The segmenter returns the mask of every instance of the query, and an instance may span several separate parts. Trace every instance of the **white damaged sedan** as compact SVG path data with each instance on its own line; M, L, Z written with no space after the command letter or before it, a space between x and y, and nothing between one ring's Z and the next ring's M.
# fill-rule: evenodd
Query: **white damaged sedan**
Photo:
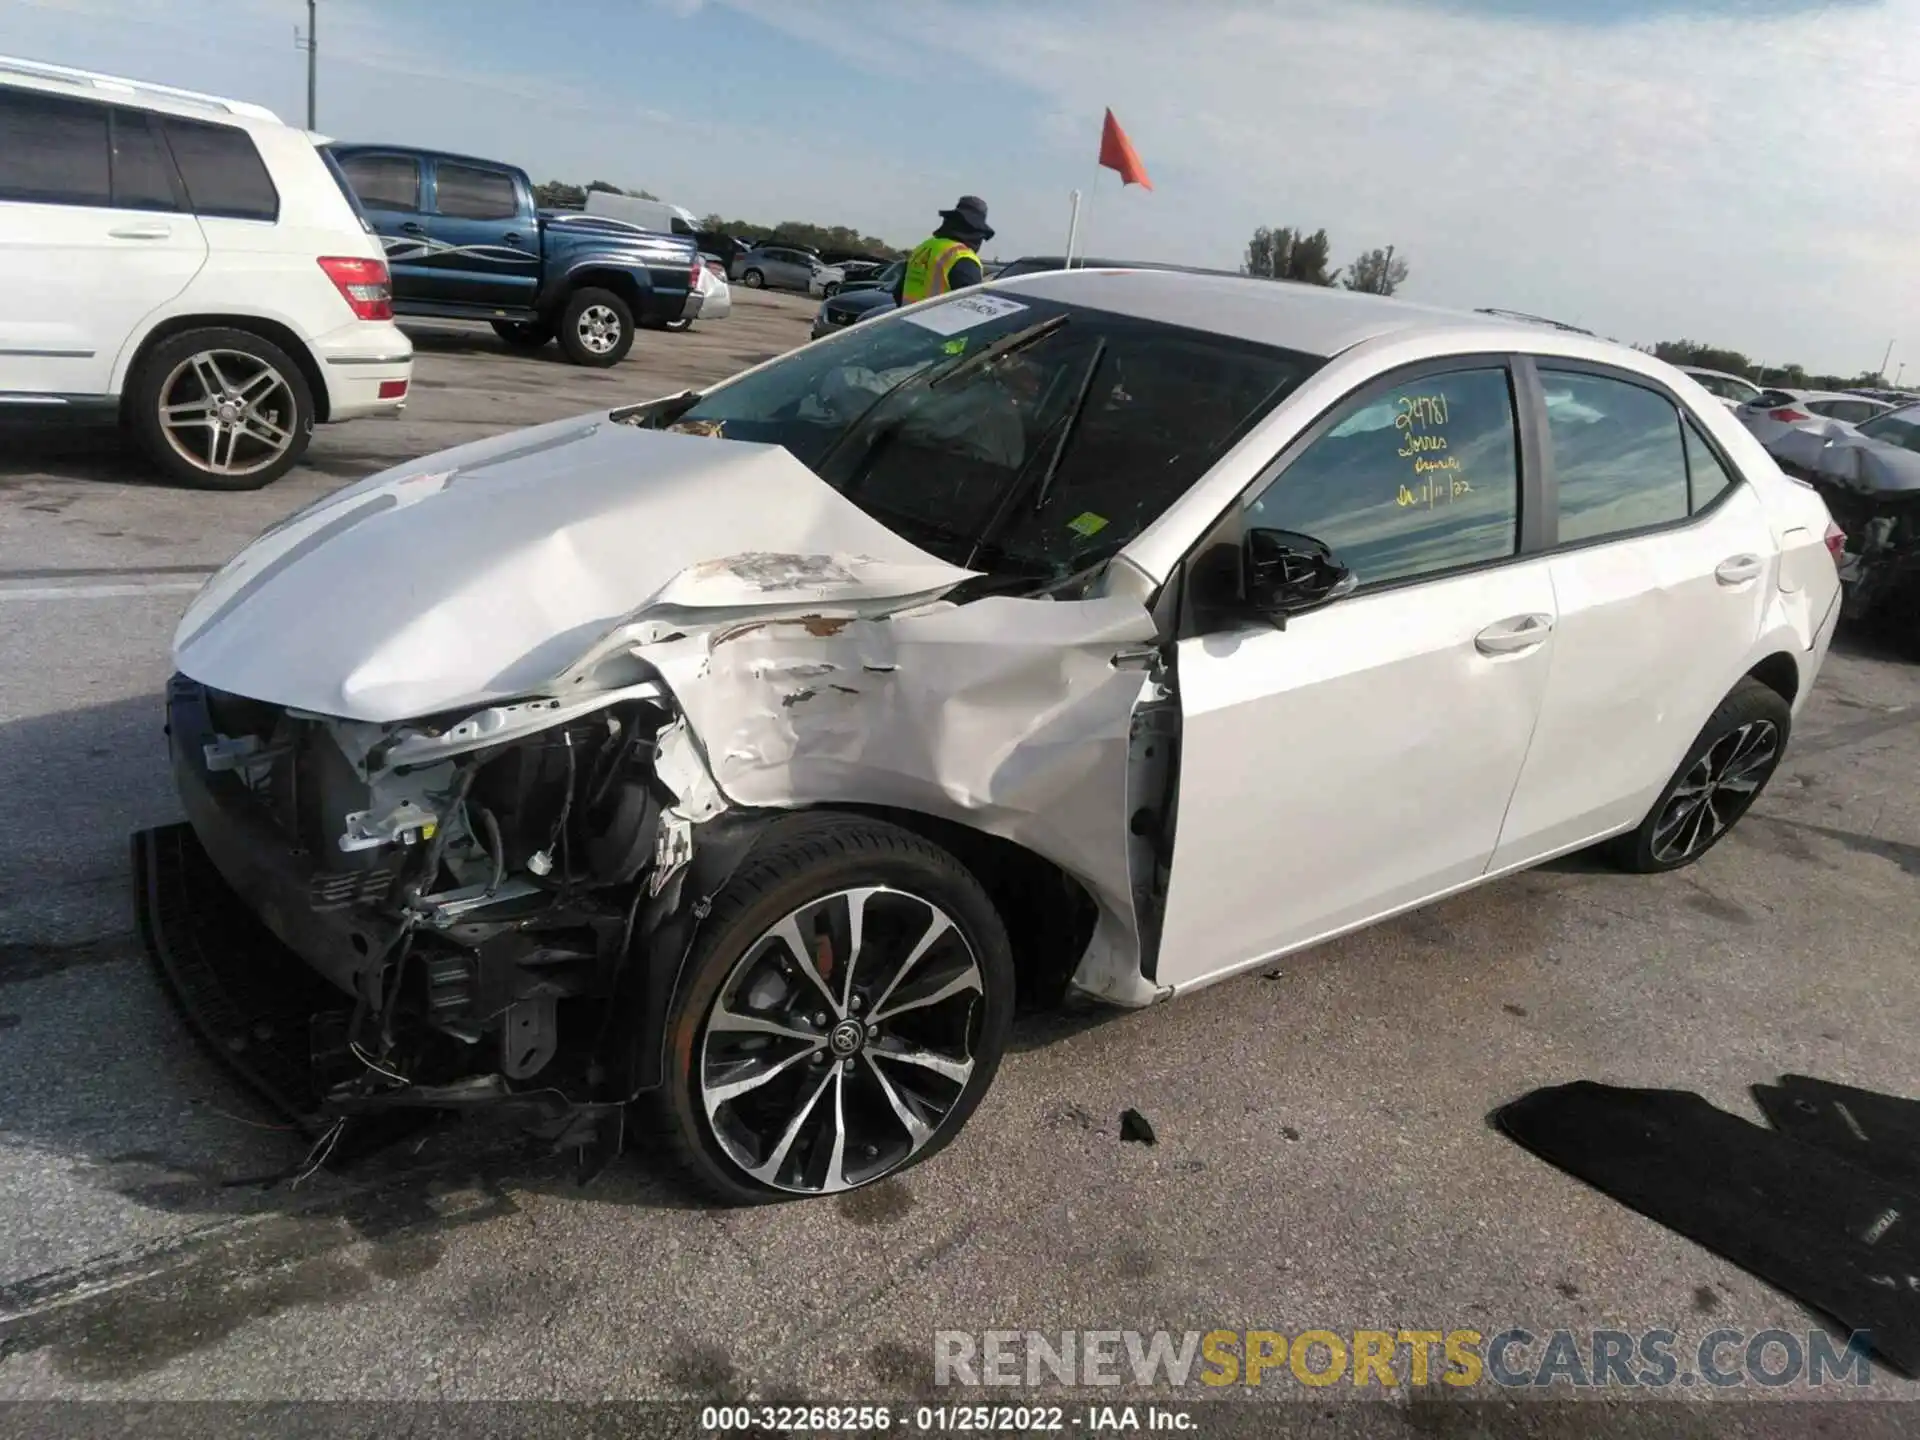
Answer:
M924 1160L955 1137L996 1073L1015 1006L1080 993L1141 1007L1545 859L1599 843L1627 869L1658 872L1697 860L1739 819L1776 769L1837 619L1839 534L1814 491L1786 477L1717 399L1659 360L1585 336L1318 288L1145 270L1031 275L913 306L771 361L712 389L560 422L436 454L345 488L258 538L211 581L178 626L167 723L187 823L139 837L143 933L198 1024L244 1062L276 1026L312 1055L311 1091L279 1097L318 1123L398 1107L506 1107L589 1158L616 1152L636 1102L652 1105L694 1178L733 1203L843 1191Z

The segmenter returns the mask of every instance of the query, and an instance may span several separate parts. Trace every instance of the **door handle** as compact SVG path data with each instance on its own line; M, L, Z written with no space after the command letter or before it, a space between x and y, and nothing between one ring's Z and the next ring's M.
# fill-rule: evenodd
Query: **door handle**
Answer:
M1544 642L1552 632L1553 625L1552 616L1535 613L1508 618L1487 626L1475 636L1475 646L1482 654L1493 655L1515 654L1535 648Z
M509 231L501 237L503 242L512 245L518 245L522 238L519 232Z
M1110 659L1110 665L1116 669L1151 669L1161 661L1162 653L1158 647L1146 645L1124 647L1114 653Z
M1731 586L1741 584L1753 579L1761 573L1764 564L1758 555L1743 554L1731 557L1720 563L1714 571L1716 580L1722 585Z
M413 235L421 235L425 233L424 228L419 222L402 222L399 228L402 233Z
M161 240L171 237L171 226L167 224L150 222L130 224L112 228L107 233L112 238L131 240Z

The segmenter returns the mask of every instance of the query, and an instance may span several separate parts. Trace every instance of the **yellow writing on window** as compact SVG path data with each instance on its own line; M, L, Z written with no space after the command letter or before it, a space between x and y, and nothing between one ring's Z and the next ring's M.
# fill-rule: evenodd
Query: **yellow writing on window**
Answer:
M1401 508L1418 507L1432 509L1437 504L1449 504L1473 491L1470 483L1465 478L1432 476L1412 486L1402 484L1397 491L1396 503Z
M1411 457L1448 450L1446 436L1431 432L1446 426L1450 418L1447 397L1441 394L1415 396L1402 395L1396 402L1395 425L1404 439L1397 453L1402 457Z

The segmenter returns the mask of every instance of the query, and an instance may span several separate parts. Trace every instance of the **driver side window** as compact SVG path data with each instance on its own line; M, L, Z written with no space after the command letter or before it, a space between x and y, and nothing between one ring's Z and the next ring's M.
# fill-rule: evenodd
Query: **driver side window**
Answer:
M1507 369L1493 367L1434 374L1365 393L1336 412L1333 423L1247 504L1246 527L1300 532L1324 543L1364 586L1413 579L1512 556L1517 553L1519 477L1514 405Z

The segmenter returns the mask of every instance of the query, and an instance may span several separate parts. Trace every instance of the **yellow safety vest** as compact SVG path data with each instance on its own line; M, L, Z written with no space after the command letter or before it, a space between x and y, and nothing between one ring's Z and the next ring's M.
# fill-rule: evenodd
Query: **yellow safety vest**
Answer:
M962 242L936 235L921 243L908 258L902 288L902 304L909 304L944 293L949 289L952 269L960 261L969 259L979 263L979 257L971 247Z

